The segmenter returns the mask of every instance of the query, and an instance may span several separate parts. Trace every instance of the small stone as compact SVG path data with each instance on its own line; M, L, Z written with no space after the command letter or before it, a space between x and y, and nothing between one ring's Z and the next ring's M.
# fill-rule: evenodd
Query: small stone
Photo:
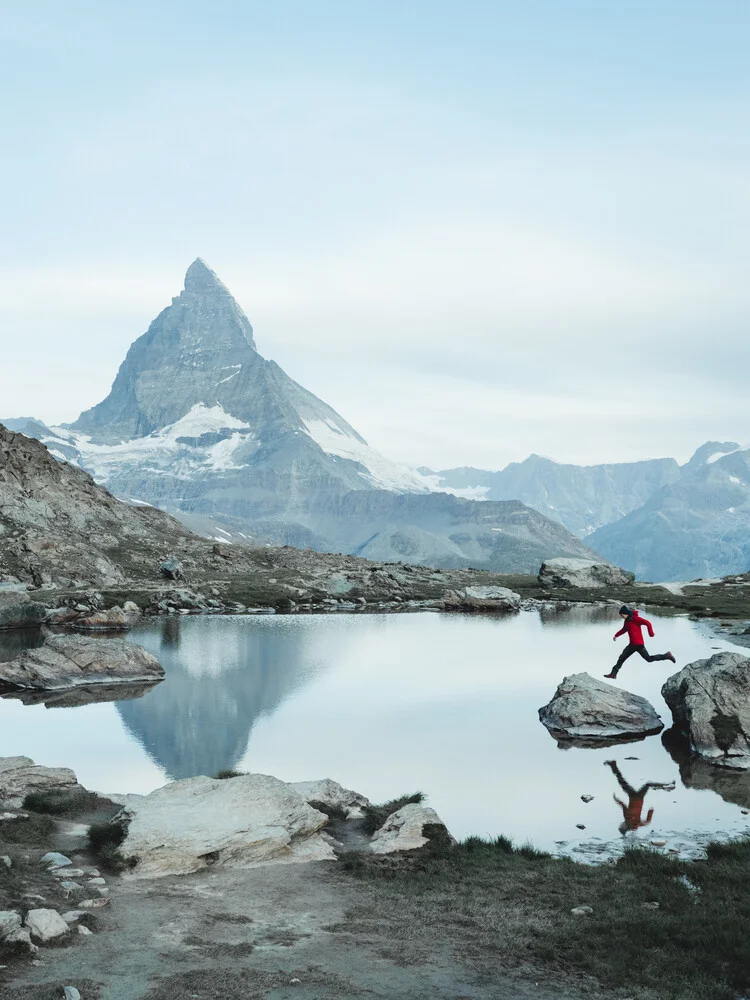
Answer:
M744 809L741 810L742 815L748 815L750 812L750 810Z
M70 925L75 923L83 917L87 915L85 910L71 910L73 911L68 911L62 914L63 919Z
M50 869L51 874L58 879L70 879L83 877L85 873L81 868L72 868L64 867L66 868L54 869Z
M63 892L67 899L75 890L82 890L82 886L74 881L64 880L60 882L60 888Z
M109 902L109 900L105 898L100 898L96 899L89 899L82 901L78 904L80 909L97 909L106 906Z
M651 846L658 847L662 847L666 846L667 841L665 840L651 840L650 842Z
M298 985L302 982L301 981L300 979L295 977L290 980L290 985Z
M56 867L72 866L72 861L62 854L55 852L49 852L40 859L40 863L46 865Z
M100 897L105 897L109 896L110 892L109 887L97 887L97 891Z
M589 794L585 794L580 796L581 800L585 803L587 804L594 800L594 796Z
M34 938L44 942L57 938L69 932L69 926L55 909L35 909L29 911L25 920L25 924Z
M571 909L570 913L577 916L584 915L588 915L593 913L593 908L586 905L581 905L583 906L578 906Z
M89 928L82 924L79 924L77 930L78 934L85 937L89 936L93 936L93 932Z
M25 927L19 927L6 936L4 940L4 945L18 945L29 954L36 954L38 950L37 946L32 943L29 929Z
M89 878L86 884L92 886L103 886L107 884L104 878L100 876Z
M577 829L579 829L583 830L586 828L585 825L586 824L582 824L578 823L580 824L576 824Z
M101 873L98 869L94 868L85 868L84 873L90 877L99 877Z
M9 856L5 855L0 857L0 861L8 868L12 867L12 860Z
M22 898L28 900L32 902L46 902L46 897L36 894L27 892L22 894Z
M81 1000L81 995L78 989L72 986L64 986L63 989L63 1000Z
M0 941L1 941L16 930L22 926L22 919L20 914L15 911L9 910L7 911L0 911Z
M653 910L659 909L660 904L656 901L652 901L648 902L641 903L642 908Z

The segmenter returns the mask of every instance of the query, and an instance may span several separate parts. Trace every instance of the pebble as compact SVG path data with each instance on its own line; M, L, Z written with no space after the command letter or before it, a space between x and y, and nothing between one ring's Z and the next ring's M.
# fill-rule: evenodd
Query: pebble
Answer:
M93 932L89 928L82 924L78 925L78 934L82 936L93 936Z
M588 915L593 913L593 908L586 905L581 905L583 906L578 906L571 909L570 913L577 916L582 915Z
M0 856L0 861L2 861L6 866L10 868L12 865L12 861L10 857L6 855L4 856Z
M594 796L589 794L585 794L580 797L583 802L587 804L592 801L593 801L594 797Z
M650 842L651 846L658 847L662 847L666 846L667 841L665 840L651 840Z
M72 986L64 986L63 989L63 1000L81 1000L81 995L78 989Z
M586 828L585 825L586 824L576 824L577 829L579 829L583 830Z
M301 981L300 979L295 977L290 980L290 985L298 985L302 982Z
M748 815L750 812L750 810L744 809L741 810L742 815Z
M63 919L69 924L75 923L79 920L84 916L86 916L86 911L82 910L72 910L66 912L62 914Z
M86 885L97 886L102 886L107 884L104 878L100 876L89 878Z
M105 898L99 898L97 899L88 899L83 901L78 904L79 908L84 909L97 909L103 907L109 903L109 900Z
M649 902L645 902L641 904L643 908L653 910L659 909L660 904L656 901Z
M85 873L81 868L73 868L63 867L65 868L54 869L50 869L53 876L58 879L65 879L83 877Z

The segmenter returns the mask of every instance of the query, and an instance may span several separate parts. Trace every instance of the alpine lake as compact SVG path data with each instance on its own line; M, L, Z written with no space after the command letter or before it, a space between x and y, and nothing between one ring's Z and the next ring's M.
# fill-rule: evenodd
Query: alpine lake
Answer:
M717 768L657 737L600 748L558 745L538 720L538 708L549 701L562 677L585 670L598 679L611 667L625 640L611 641L620 623L615 608L578 606L556 611L526 611L511 615L438 613L175 616L148 619L126 635L156 655L166 670L166 680L136 697L80 705L26 704L13 694L0 699L0 756L25 755L46 766L70 766L85 787L105 793L147 793L171 780L230 769L269 773L289 782L330 777L378 802L421 789L455 837L503 835L590 862L610 857L635 839L689 857L708 841L750 833L750 773ZM651 652L673 651L678 664L628 659L617 680L621 686L650 700L668 729L672 717L659 692L665 678L690 662L736 646L713 635L704 623L646 612L657 634L647 645ZM648 789L641 814L646 826L622 831L624 794L616 773L635 790L647 782L668 787ZM23 647L41 644L41 634L30 632L0 633L0 659L11 659Z

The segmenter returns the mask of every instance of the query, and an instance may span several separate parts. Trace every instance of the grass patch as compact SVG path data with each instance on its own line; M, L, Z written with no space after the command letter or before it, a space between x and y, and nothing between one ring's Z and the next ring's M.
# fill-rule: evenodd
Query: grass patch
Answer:
M245 775L248 772L244 772L230 769L224 769L219 771L213 776L215 779L224 780L233 778Z
M55 822L48 815L37 815L32 813L26 818L18 818L2 822L0 832L4 841L11 844L19 844L30 847L48 847L49 839L56 828Z
M369 836L381 828L389 816L407 804L414 804L422 802L425 797L423 793L418 791L410 795L405 795L380 805L371 805L363 807L364 818L363 823L363 832Z
M120 874L123 870L132 869L137 863L137 857L126 857L121 853L120 848L126 836L127 828L125 823L106 821L92 824L89 828L88 834L89 846L100 867L113 874Z
M45 792L36 792L28 794L23 801L23 807L40 814L57 815L70 817L97 810L107 805L111 805L108 800L103 799L95 793L82 789L72 791L59 789Z
M593 981L641 1000L734 1000L750 989L750 947L746 928L750 925L750 838L710 847L707 861L681 861L646 848L631 848L614 864L590 866L548 856L529 845L516 846L505 836L488 841L473 836L440 858L416 852L410 862L402 858L396 877L391 859L364 855L357 865L340 866L340 878L359 878L359 900L342 924L342 934L372 933L378 918L388 914L388 935L411 943L416 952L438 938L478 970L489 973L499 965L544 969L545 973ZM571 915L574 906L591 905L593 913L584 917ZM701 892L692 892L681 879L683 875ZM657 902L656 910L642 905Z

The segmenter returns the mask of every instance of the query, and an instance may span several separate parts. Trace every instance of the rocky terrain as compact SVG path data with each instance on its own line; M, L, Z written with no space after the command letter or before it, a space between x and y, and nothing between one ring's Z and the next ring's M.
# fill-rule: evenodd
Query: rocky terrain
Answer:
M374 450L340 415L257 352L250 323L223 283L199 258L187 270L184 289L131 346L107 398L66 427L48 427L32 419L11 420L11 428L43 441L55 458L81 466L123 500L149 503L174 514L195 531L219 540L305 547L327 552L345 552L385 561L404 561L445 568L475 566L496 571L532 571L539 559L555 555L591 556L591 551L562 526L517 502L477 505L436 490L433 480L392 462Z

